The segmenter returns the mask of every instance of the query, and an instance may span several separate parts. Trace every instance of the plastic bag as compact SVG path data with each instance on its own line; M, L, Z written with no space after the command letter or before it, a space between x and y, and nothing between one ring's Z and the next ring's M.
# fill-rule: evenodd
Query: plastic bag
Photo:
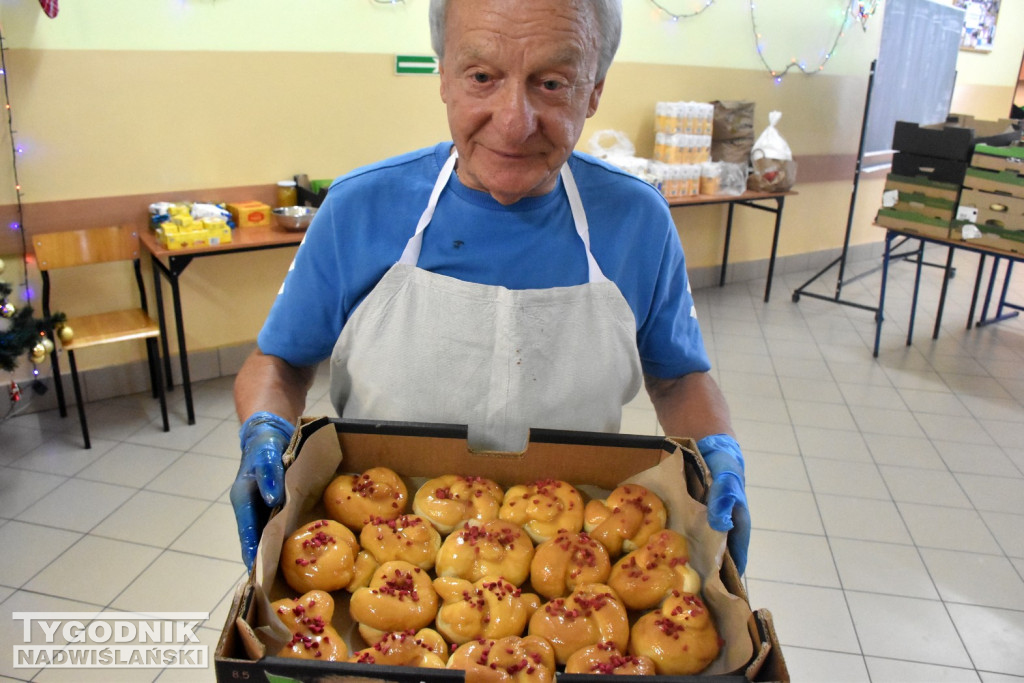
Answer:
M789 146L778 131L776 125L781 117L781 112L773 111L769 113L769 125L762 133L755 143L751 152L751 161L752 171L748 180L748 189L761 192L782 192L790 189L796 181L796 166Z
M711 160L732 163L749 163L750 155L754 142L754 119L755 103L750 101L714 101L713 128L711 148Z
M612 157L635 157L635 147L624 133L614 130L599 130L592 135L588 143L588 151L594 156L601 159L608 159Z

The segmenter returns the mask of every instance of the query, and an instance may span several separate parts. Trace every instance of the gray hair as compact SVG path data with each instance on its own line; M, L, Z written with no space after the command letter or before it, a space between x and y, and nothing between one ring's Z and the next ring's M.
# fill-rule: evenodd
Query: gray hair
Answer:
M622 22L622 0L585 0L592 7L593 15L597 23L600 39L600 48L597 68L596 81L600 82L604 79L616 53L621 38ZM430 0L429 18L432 48L440 59L444 57L445 21L448 0Z

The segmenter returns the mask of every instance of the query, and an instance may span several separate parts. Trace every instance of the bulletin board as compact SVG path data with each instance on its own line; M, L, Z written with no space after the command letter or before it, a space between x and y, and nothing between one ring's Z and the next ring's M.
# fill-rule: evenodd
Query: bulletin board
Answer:
M954 0L953 5L965 11L962 29L961 44L961 50L991 52L995 36L1000 0Z
M864 156L891 150L895 121L906 121L925 125L944 122L949 112L956 76L956 65L964 22L964 10L929 0L889 0L885 5L880 49L876 64L865 123Z

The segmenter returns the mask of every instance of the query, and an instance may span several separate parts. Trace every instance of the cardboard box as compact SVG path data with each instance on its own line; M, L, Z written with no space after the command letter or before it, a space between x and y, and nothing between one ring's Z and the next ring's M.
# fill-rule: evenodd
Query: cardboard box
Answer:
M334 675L350 681L356 678L401 681L463 680L462 671L417 669L308 661L264 656L266 649L261 638L271 642L270 651L280 646L269 631L267 609L270 600L293 594L276 575L281 540L301 524L318 517L321 491L337 472L360 472L374 465L390 467L411 481L452 473L486 476L506 487L543 478L563 479L597 495L630 478L651 486L668 503L670 528L685 532L691 543L691 563L704 580L704 597L726 642L722 655L709 668L720 673L692 677L685 680L732 681L786 681L790 680L768 610L751 610L734 564L726 551L720 570L714 557L724 550L725 535L711 530L699 512L705 508L693 499L704 497L709 474L692 441L681 442L662 438L545 430L534 430L525 453L472 453L467 448L465 427L302 418L288 451L288 503L270 519L252 575L238 590L214 657L218 681L261 680L277 674L306 681ZM342 634L353 632L352 623L337 623L347 619L347 597L343 592L336 595L335 623ZM598 681L614 679L591 675L578 680ZM559 675L559 680L575 677Z
M271 209L269 205L256 201L246 201L227 204L227 209L231 214L238 228L271 226Z
M933 181L926 178L903 176L891 172L886 178L885 190L898 190L901 194L905 193L919 195L930 198L944 200L952 203L956 203L960 190L959 184Z
M878 211L874 223L880 226L917 234L927 237L942 239L949 239L951 235L950 221L931 218L912 211L902 211L895 209L882 208Z
M232 235L231 230L224 221L204 220L198 221L192 221L184 225L171 221L164 222L157 225L156 230L158 240L161 245L168 249L175 250L179 249L221 245L232 242Z
M1024 147L998 147L987 145L976 145L971 161L971 167L996 171L1010 171L1019 176L1024 176Z
M1008 170L994 171L972 167L968 169L964 181L965 188L995 193L999 193L1013 197L1024 199L1024 177Z
M970 158L974 142L974 132L967 128L946 125L922 126L912 122L897 121L894 127L892 148L899 152L967 162Z
M971 207L977 211L977 216L974 222L979 226L990 226L1013 231L1021 231L1024 237L1024 198L1017 197L970 189L964 189L961 196L959 207Z

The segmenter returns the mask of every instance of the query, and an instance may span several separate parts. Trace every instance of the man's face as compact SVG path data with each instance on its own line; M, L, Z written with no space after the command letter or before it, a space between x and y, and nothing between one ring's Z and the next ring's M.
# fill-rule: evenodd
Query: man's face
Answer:
M600 37L585 0L451 0L447 14L445 56L440 65L441 97L446 104L450 129L459 155L456 172L467 187L487 192L505 206L525 197L545 194L556 186L559 170L571 153L580 136L586 118L595 113L604 83L595 83Z

